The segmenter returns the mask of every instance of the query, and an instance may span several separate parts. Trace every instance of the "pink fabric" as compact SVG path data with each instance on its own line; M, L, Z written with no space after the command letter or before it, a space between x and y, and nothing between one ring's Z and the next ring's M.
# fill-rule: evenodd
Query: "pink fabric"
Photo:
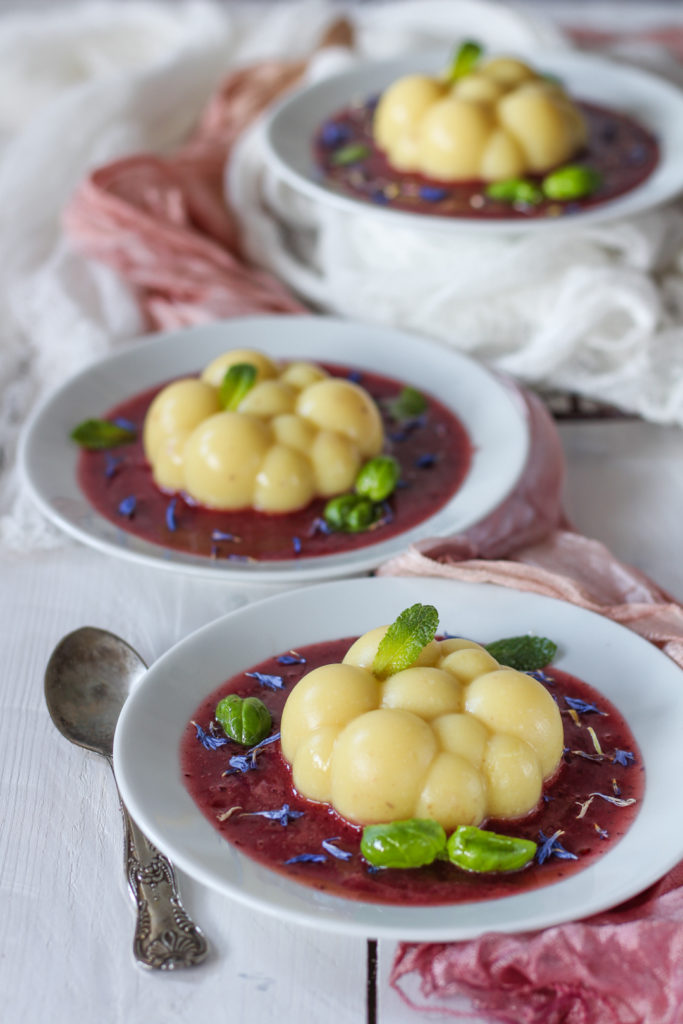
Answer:
M95 170L79 187L65 211L63 221L66 232L88 255L113 267L137 290L140 304L153 328L171 329L222 318L258 312L303 312L301 304L274 277L243 262L236 223L222 196L222 172L230 149L241 131L284 90L296 83L305 65L299 62L270 61L231 74L208 106L193 138L177 153L168 159L145 153L117 161Z

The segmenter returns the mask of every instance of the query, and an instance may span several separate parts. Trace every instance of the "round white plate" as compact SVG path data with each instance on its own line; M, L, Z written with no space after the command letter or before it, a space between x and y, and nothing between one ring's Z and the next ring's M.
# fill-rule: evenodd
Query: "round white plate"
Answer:
M199 630L170 650L148 671L124 707L115 737L114 765L122 796L138 824L180 867L205 884L265 912L303 924L349 934L409 940L462 940L490 930L517 932L584 917L624 901L657 880L683 856L683 790L671 782L683 775L683 676L675 664L640 637L602 617L556 600L488 585L429 579L386 578L334 582L271 598L232 613ZM179 761L180 738L198 704L223 681L274 654L311 643L360 633L394 619L404 608L418 601L436 605L442 630L476 637L481 643L530 631L556 640L560 649L556 665L583 678L613 702L629 723L642 754L646 775L644 798L637 817L625 837L585 870L545 888L490 901L433 907L388 906L343 899L300 884L249 859L221 837L197 807L182 783Z
M321 317L284 315L237 319L159 335L135 344L91 366L65 384L39 407L23 435L19 458L32 495L47 516L76 538L117 556L173 570L243 582L278 583L318 580L369 570L420 538L458 533L483 518L501 502L518 482L526 460L529 440L525 414L515 394L478 364L423 338L382 327ZM86 418L100 416L122 400L173 377L197 372L219 353L238 347L261 349L276 359L306 358L341 363L357 369L384 373L437 397L457 415L467 430L474 449L471 467L460 489L442 509L414 528L392 538L345 553L277 562L235 563L174 551L138 538L100 515L89 503L77 484L76 472L79 450L68 436L75 425Z
M628 114L654 133L660 144L660 163L654 171L640 186L612 201L560 218L535 218L523 221L483 220L411 213L365 202L322 181L314 165L312 146L313 135L324 121L347 105L381 93L395 79L413 72L436 73L446 65L451 54L444 51L416 53L391 60L369 62L296 91L273 109L264 128L268 154L278 174L294 188L320 201L357 214L367 213L422 230L527 233L589 224L630 216L671 199L683 189L683 92L671 83L635 68L581 53L563 52L527 55L534 64L561 79L572 96Z

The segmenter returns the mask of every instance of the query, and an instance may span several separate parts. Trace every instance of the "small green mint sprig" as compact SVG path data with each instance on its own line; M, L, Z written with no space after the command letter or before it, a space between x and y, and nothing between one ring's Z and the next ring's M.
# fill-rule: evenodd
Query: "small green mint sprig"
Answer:
M229 411L237 410L241 402L253 387L256 381L257 373L257 368L249 363L236 363L229 368L224 377L219 390L219 399L224 410Z
M548 638L528 635L499 639L485 646L486 650L501 664L519 671L538 671L548 665L554 658L557 653L557 645Z
M136 439L136 432L111 421L92 418L84 420L72 430L70 436L77 444L89 450L101 450L111 448L120 445L130 443Z
M372 666L373 673L380 678L385 678L411 666L417 659L424 647L434 639L438 625L438 612L434 606L417 603L402 612L388 629L381 641Z

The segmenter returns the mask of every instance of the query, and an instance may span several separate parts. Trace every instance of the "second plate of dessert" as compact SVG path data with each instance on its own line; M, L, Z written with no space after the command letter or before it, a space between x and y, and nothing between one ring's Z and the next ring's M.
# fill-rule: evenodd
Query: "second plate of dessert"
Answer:
M525 413L517 394L475 362L424 339L386 328L310 316L276 316L231 320L143 340L96 364L65 384L37 410L23 438L21 459L32 494L49 517L79 539L118 556L164 568L243 581L279 582L321 579L371 569L418 539L459 533L480 520L502 502L521 477L530 444Z
M364 212L423 230L516 232L547 230L555 224L582 225L632 215L673 198L680 190L683 171L683 95L674 85L641 70L580 53L478 55L475 44L463 44L464 67L448 52L417 53L385 61L363 62L345 72L297 91L274 110L265 126L268 153L278 174L295 188L323 202L357 214Z

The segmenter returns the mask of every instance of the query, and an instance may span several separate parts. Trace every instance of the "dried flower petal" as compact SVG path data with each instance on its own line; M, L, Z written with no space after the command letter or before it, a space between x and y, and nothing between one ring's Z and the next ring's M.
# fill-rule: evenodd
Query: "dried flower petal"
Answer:
M130 518L134 515L137 503L137 499L135 495L130 495L123 499L118 506L118 511L120 515Z
M177 503L177 498L173 497L170 501L166 509L165 517L167 528L172 532L177 529L177 525L175 516L175 512Z
M333 845L336 842L340 841L340 837L332 837L321 842L321 846L336 859L347 861L352 858L352 853L338 848Z
M282 676L278 675L263 673L256 671L251 672L246 672L245 675L251 678L255 678L260 684L274 690L279 690L284 688L284 682Z
M543 831L539 831L539 844L536 856L536 861L541 865L551 857L556 857L559 859L565 859L578 860L577 855L567 850L559 841L559 837L564 834L562 830L557 830L552 836L546 837Z
M319 863L326 862L327 858L324 854L308 853L302 853L283 862L284 864L309 863Z
M243 816L260 816L277 822L284 827L288 826L290 822L304 816L304 811L291 810L289 803L284 803L281 808L274 810L268 810L249 812L245 812Z
M596 792L589 795L596 796L615 806L622 807L631 806L637 802L635 798L622 799L617 797Z
M203 728L196 722L192 719L191 724L195 726L197 740L208 750L214 750L219 748L228 743L227 737L214 736L209 733L205 732Z
M606 716L608 713L600 709L594 704L582 700L578 698L573 698L564 696L564 700L568 707L575 710L580 714L589 713L596 713L600 715Z
M621 765L627 767L634 763L635 763L635 755L633 752L620 749L615 749L612 760L616 763Z

